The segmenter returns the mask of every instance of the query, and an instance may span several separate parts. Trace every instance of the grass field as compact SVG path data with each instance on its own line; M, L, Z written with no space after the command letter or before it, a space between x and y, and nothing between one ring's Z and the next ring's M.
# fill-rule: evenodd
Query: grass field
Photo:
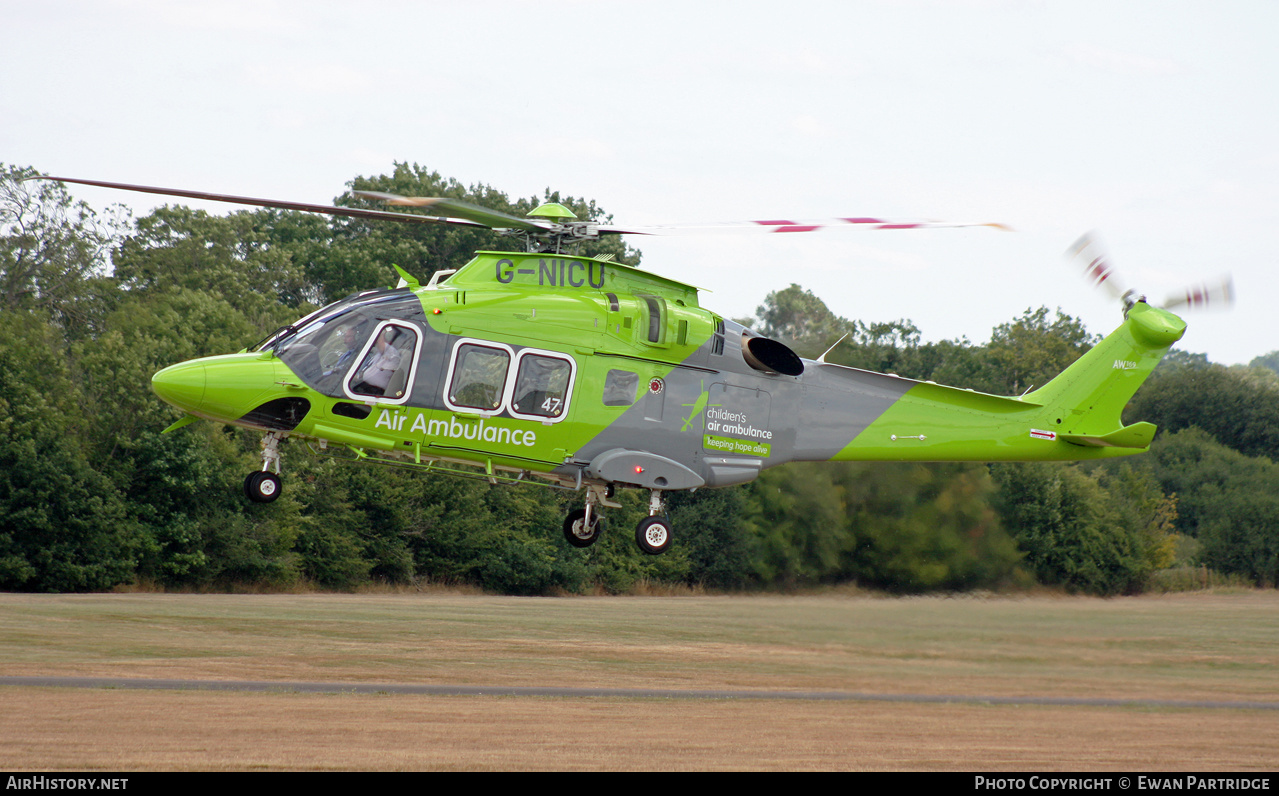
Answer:
M990 697L1077 697L1140 700L1279 701L1279 593L1266 591L1111 599L1044 597L877 598L859 595L715 597L505 598L458 594L274 595L0 595L0 675L66 675L153 678L687 689L753 689ZM0 688L0 769L461 769L1230 770L1279 768L1279 711L1235 708L1109 707L838 701L367 695L6 687Z

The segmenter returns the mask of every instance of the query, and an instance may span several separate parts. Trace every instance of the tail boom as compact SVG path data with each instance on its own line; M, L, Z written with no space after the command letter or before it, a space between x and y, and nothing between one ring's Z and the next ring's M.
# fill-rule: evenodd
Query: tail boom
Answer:
M1003 397L918 381L854 437L832 460L966 461L993 461L1084 460L1136 454L1147 450L1156 430L1153 424L1141 422L1124 427L1120 417L1125 406L1172 345L1184 335L1185 323L1173 314L1139 301L1131 307L1123 324L1044 387L1021 397Z

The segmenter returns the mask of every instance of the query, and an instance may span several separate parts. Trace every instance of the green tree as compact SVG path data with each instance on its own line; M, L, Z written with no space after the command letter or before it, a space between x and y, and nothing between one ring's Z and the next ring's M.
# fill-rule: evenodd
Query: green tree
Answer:
M42 181L20 181L37 173L33 168L0 165L0 312L38 311L70 333L95 330L111 302L113 287L105 276L109 268L107 252L125 224L124 212L118 207L101 216L84 203L74 201L61 183Z
M788 288L770 293L756 311L758 318L756 329L760 334L783 342L795 348L803 355L816 356L853 328L849 321L832 313L821 299L797 284L791 284Z
M138 220L135 232L125 238L114 254L115 276L121 287L137 300L165 294L198 291L224 301L256 329L270 330L297 316L307 296L313 293L302 270L283 249L271 245L263 223L274 217L270 212L239 211L223 217L179 206L165 206Z
M1192 363L1157 371L1146 386L1135 396L1125 416L1155 423L1165 434L1193 427L1201 428L1219 442L1247 456L1267 456L1273 459L1279 458L1279 376L1266 369Z
M836 364L889 373L922 380L931 378L934 370L963 343L924 344L918 327L906 319L883 322L850 321L831 312L822 300L796 283L785 289L771 293L757 309L758 321L750 320L761 334L784 342L802 356L816 357L828 351L826 361Z
M991 378L990 368L985 347L975 346L964 338L959 340L943 341L928 345L922 359L929 364L926 376L915 377L957 387L986 391L997 390L997 382Z
M803 462L765 471L750 486L743 508L743 525L753 541L755 574L764 584L786 588L839 580L844 557L854 542L847 530L843 491L833 482L831 469L819 463Z
M1255 358L1248 365L1253 368L1266 368L1279 374L1279 349Z
M1203 430L1193 427L1161 436L1152 444L1151 455L1140 463L1159 483L1165 492L1177 496L1176 528L1179 532L1199 541L1201 562L1222 572L1243 575L1263 584L1279 586L1279 465L1265 456L1249 457L1220 443Z
M111 480L94 469L83 444L90 431L74 408L75 388L62 357L62 337L52 325L31 314L0 313L0 588L45 591L104 589L129 580L147 543Z
M1101 469L1086 471L1077 466L1054 463L1004 463L990 466L1000 490L996 504L1005 524L1025 554L1025 561L1041 582L1095 594L1108 595L1140 591L1151 571L1170 562L1169 520L1174 506L1151 481L1124 475L1115 484L1113 474Z
M1021 394L1036 386L1043 386L1090 349L1096 340L1088 334L1082 322L1057 310L1055 317L1050 320L1048 308L1041 307L1035 310L1028 309L1021 317L995 328L990 342L986 347L989 375L986 391L1002 394Z
M670 493L667 498L670 516L678 534L679 546L686 553L689 562L688 583L722 589L743 588L757 584L753 567L754 541L747 533L741 519L749 492L749 486Z
M857 543L850 567L859 582L896 591L916 592L939 589L961 589L998 586L1010 579L1022 555L1004 529L992 504L995 488L985 466L972 464L848 464L842 465L839 480L849 505L849 528Z

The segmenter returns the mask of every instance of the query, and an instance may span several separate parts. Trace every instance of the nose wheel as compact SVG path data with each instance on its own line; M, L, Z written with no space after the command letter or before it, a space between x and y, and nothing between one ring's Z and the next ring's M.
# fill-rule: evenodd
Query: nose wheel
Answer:
M287 435L271 432L263 436L262 444L263 469L249 474L246 478L243 486L246 497L253 502L262 503L272 502L280 496L282 489L280 475L280 462L279 443Z
M281 479L275 473L260 471L254 471L247 476L244 483L244 491L247 498L253 502L268 503L278 498L281 492Z

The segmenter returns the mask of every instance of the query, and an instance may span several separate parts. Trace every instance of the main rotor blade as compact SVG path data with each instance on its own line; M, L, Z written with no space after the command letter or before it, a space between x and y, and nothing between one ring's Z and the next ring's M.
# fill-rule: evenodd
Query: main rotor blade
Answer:
M512 229L530 232L547 232L556 230L557 225L551 223L534 221L449 198L435 197L408 197L376 191L352 191L356 195L366 198L380 200L392 205L422 207L446 213L451 217L473 221L487 227L498 229Z
M984 226L1010 230L1006 225L990 222L952 222L921 220L893 220L869 217L847 217L813 220L766 220L696 224L682 224L639 226L599 225L599 234L682 235L711 234L747 234L809 232L833 229L912 229Z
M486 227L490 225L460 218L452 218L367 209L315 204L218 194L196 191L127 184L101 181L40 175L26 178L79 184L163 195L264 207L312 212L330 215L393 221L409 223L442 223L475 227Z
M590 225L591 231L585 235L565 230L565 226L552 222L523 218L452 199L436 197L408 197L376 191L353 191L354 195L395 205L427 208L450 215L426 215L316 204L84 179L40 175L26 178L47 180L170 196L341 216L412 223L441 223L483 228L515 230L537 234L566 235L570 238L591 237L595 234L680 235L797 232L809 232L830 229L908 229L985 226L1008 230L1004 224L985 222L951 222L920 220L895 220L867 217L850 217L815 220L766 220L701 224L677 224L641 226Z

